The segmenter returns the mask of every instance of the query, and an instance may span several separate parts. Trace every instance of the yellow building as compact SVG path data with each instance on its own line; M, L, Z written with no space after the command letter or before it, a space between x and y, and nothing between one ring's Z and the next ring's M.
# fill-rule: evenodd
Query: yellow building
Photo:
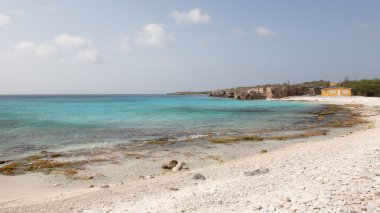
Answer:
M330 88L326 88L321 90L322 97L323 96L351 96L352 93L351 92L352 89L351 88L339 87L332 87Z

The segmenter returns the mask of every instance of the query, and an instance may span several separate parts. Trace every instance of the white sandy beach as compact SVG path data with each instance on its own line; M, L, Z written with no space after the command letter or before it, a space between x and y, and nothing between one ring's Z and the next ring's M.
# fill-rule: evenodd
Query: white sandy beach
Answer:
M31 176L1 177L0 182L1 189L0 196L0 212L233 212L379 212L380 202L380 98L355 97L337 98L311 97L292 97L285 100L300 101L317 101L322 103L339 104L359 104L364 105L357 109L368 122L363 129L350 133L316 141L312 138L307 139L302 143L291 144L283 148L266 153L196 168L176 173L170 173L152 178L138 179L131 181L109 183L107 187L82 188L78 189L73 186L64 189L56 187L47 188L44 183L34 182L28 182ZM196 180L192 178L195 172L204 175L205 180ZM9 194L8 200L3 198Z

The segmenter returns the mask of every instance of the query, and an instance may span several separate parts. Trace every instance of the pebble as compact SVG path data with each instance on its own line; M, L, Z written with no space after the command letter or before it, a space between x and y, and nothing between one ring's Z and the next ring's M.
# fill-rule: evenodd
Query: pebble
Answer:
M192 179L197 180L205 180L206 179L205 176L201 175L203 174L195 173L192 178Z
M269 169L265 168L258 168L260 169L251 170L253 171L248 171L244 172L244 175L247 176L252 176L264 174L269 172Z
M291 202L291 199L287 196L283 195L279 195L281 196L278 196L278 199L283 202Z

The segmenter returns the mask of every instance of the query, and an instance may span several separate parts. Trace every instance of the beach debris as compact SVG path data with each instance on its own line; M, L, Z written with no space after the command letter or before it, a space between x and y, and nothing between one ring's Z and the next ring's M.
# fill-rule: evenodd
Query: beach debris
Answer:
M269 152L265 149L264 149L259 152L261 153L265 153Z
M171 169L175 167L178 163L178 161L174 160L172 160L166 163L162 166L162 169Z
M56 187L61 186L61 184L59 183L57 183L52 186Z
M69 178L73 180L91 180L95 177L93 176L77 176L71 175L73 176L67 175L65 176L68 178Z
M143 179L141 180L145 179L145 176L139 176L138 179Z
M203 177L203 175L199 173L195 173L192 178L192 179L197 180L205 180L206 179L204 175Z
M318 116L322 116L335 114L336 112L331 110L327 110L325 111L321 111L312 113Z
M269 172L269 169L268 168L264 168L260 167L260 168L250 171L248 171L244 172L244 175L247 176L252 176L264 174Z
M254 135L250 135L252 136L243 136L231 137L221 138L211 139L208 141L215 143L230 143L240 141L263 141L264 139L264 138Z
M256 205L254 206L253 206L252 210L257 211L261 210L262 209L264 208L260 205Z
M147 175L146 178L148 179L152 179L156 177L153 175Z
M168 190L173 191L178 191L179 189L178 188L170 187L169 186Z
M90 185L89 188L94 188L96 186L94 185Z
M107 184L105 185L100 186L100 188L107 188L111 187Z

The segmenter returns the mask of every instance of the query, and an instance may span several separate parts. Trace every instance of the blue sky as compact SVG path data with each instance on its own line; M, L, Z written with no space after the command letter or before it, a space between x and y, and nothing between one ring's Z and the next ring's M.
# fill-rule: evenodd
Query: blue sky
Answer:
M231 1L225 0L199 1L161 0L154 1L104 0L67 0L63 1L45 0L0 0L0 94L79 93L160 93L190 90L207 90L270 83L281 83L289 80L292 83L322 79L336 81L343 80L347 75L351 79L380 77L380 1L321 0L315 1L292 0L286 1L255 1L251 0Z

